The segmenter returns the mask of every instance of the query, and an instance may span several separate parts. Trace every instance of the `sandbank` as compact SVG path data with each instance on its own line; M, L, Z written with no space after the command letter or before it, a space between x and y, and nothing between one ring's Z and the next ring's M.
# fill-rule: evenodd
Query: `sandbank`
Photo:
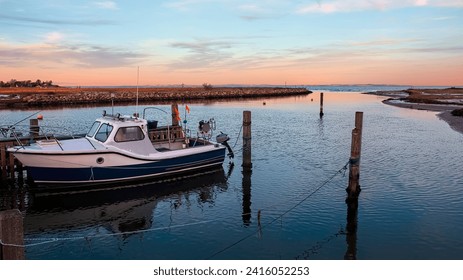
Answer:
M463 88L459 88L451 87L453 88L441 89L412 89L400 91L382 91L363 93L366 94L371 94L390 97L388 99L383 101L383 103L394 106L405 108L438 112L437 117L447 123L454 130L463 134L463 117L459 116L455 116L450 113L454 110L463 108Z

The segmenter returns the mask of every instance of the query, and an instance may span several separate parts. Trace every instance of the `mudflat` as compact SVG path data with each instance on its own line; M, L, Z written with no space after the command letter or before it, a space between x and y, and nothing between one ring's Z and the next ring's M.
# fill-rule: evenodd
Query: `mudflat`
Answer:
M391 97L388 99L383 101L383 103L404 108L433 111L440 112L437 116L448 123L451 128L463 134L463 117L451 114L457 110L463 110L463 88L450 87L452 88L438 89L410 89L399 91L386 91L368 92L363 94L371 94Z

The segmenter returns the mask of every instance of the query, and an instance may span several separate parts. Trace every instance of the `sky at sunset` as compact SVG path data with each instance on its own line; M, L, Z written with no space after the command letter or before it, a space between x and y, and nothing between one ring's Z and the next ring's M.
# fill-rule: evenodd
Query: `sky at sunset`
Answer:
M254 0L174 0L170 1L152 0L115 1L69 0L0 0L0 80L50 80L62 86L100 86L135 85L137 81L137 66L140 70L139 85L198 85L209 83L213 85L230 84L314 85L319 84L392 84L422 86L463 86L463 0L302 0L298 1Z

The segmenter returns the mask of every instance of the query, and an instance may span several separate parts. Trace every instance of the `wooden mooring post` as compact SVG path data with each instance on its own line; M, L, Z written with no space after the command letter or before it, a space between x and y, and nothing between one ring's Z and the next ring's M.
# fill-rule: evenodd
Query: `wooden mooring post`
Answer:
M362 140L363 120L363 112L356 112L355 117L355 127L352 131L351 154L349 162L349 181L348 186L346 189L348 195L346 199L347 209L346 239L347 249L343 258L347 260L356 260L357 247L358 207L358 196L361 190L359 185L360 171L361 144Z
M15 138L12 137L0 140L0 167L1 171L0 178L0 183L8 179L15 179L15 172L18 171L18 179L22 181L24 173L23 175L24 170L22 164L16 159L12 153L7 152L7 148L19 145L18 140L23 144L27 144L35 140L37 140L44 137L39 135L40 129L39 123L39 119L30 119L29 128L29 136L26 135ZM41 117L39 114L39 118Z
M363 117L363 112L356 112L355 119L355 127L352 131L351 154L349 162L349 182L348 187L346 190L348 194L348 199L356 198L360 192L359 177L360 179L360 168L361 146L362 139Z
M323 111L323 104L324 94L322 91L320 94L320 114L319 112L320 118L322 118L324 114Z
M7 157L6 146L4 143L0 143L0 161L1 167L0 165L1 173L1 179L2 181L6 179L7 177Z
M242 185L243 199L242 204L243 208L242 215L243 223L246 227L250 225L251 217L251 178L252 172L251 149L251 111L243 111L243 161L242 165L243 169L242 174L243 174Z
M6 151L8 147L11 147L18 144L14 141L10 140L5 141L0 141L0 167L1 171L0 178L0 182L4 183L3 182L9 179L15 179L15 172L17 169L19 180L23 175L23 169L21 164L14 156L14 155Z
M22 260L26 256L24 256L23 219L21 212L17 209L0 211L0 260Z
M30 129L29 127L30 133L30 137L31 139L35 139L38 138L40 129L39 124L39 123L38 119L30 119Z

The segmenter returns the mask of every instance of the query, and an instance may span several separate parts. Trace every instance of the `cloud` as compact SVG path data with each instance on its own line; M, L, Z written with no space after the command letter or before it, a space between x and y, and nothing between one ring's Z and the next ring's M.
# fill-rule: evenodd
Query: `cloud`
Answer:
M168 71L174 70L195 73L219 73L225 71L241 72L258 70L289 71L296 69L306 69L316 67L324 67L328 64L349 66L368 62L380 64L389 61L398 61L415 60L419 61L423 58L449 57L457 57L462 53L463 48L456 43L452 45L432 44L426 44L426 39L414 38L383 38L361 41L341 41L318 46L309 45L293 48L281 48L269 46L265 48L247 48L246 45L253 43L237 38L231 38L227 40L197 39L193 41L183 42L171 42L167 45L174 50L173 55L166 59L162 65Z
M0 65L12 67L27 67L33 65L45 68L56 68L60 67L73 68L101 68L114 67L133 66L148 58L147 55L126 50L95 45L83 44L72 45L41 43L40 44L18 45L0 43ZM61 38L60 33L50 33L45 36L52 40L56 40Z
M44 37L46 42L51 43L56 43L61 41L64 37L65 36L61 33L57 32L52 32L45 34L45 36Z
M231 6L232 9L237 9L240 14L240 18L247 21L264 20L280 18L288 14L293 10L294 4L290 1L263 0L261 1L257 1L254 3L250 3L246 2L245 4L235 6Z
M373 46L377 47L388 46L400 45L406 43L410 43L421 42L420 40L416 39L393 39L390 38L386 39L379 39L367 41L346 42L345 44L351 46Z
M41 18L21 16L13 16L4 14L0 14L0 21L25 22L37 24L62 25L80 25L84 26L107 25L111 25L115 23L113 21L98 19L76 19L78 20L70 19L53 19Z
M116 10L118 10L119 9L117 5L114 1L102 1L100 2L95 2L94 5L101 9Z
M178 10L183 11L189 10L190 8L198 5L199 4L211 2L215 2L212 0L181 0L177 1L170 1L164 5L167 7Z
M436 7L450 7L463 8L463 1L459 0L324 0L307 5L301 6L295 11L300 14L313 13L325 13L348 12L370 10L387 10L400 8L413 7L433 6Z
M456 17L433 17L435 18L431 18L431 20L438 21L443 21L456 19Z
M233 57L233 53L228 50L232 48L233 43L228 41L198 39L192 42L176 42L170 43L170 47L183 50L185 54L181 57L168 65L169 68L182 69L194 69L211 67L215 67L222 64Z

